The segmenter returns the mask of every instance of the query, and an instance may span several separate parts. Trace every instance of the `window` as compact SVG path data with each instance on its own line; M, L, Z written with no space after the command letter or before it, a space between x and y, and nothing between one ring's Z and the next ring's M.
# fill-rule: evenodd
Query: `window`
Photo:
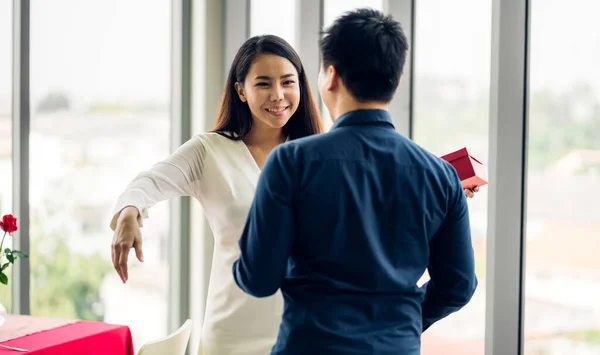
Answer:
M439 156L461 148L466 147L487 166L488 159L488 140L490 76L491 16L491 1L471 0L448 1L438 0L423 0L417 2L416 13L414 79L414 141ZM423 336L421 352L425 355L450 354L473 355L484 355L485 319L487 212L487 187L482 187L481 191L469 203L476 270L479 286L470 303L464 308L433 325ZM428 278L425 274L423 282Z
M595 15L600 11L600 4L592 0L575 0L567 2L555 0L532 1L531 17L527 200L525 314L525 350L531 354L600 354L600 261L599 257L600 215L598 205L600 198L600 66L600 26Z
M14 213L12 210L12 119L11 107L12 93L12 14L13 10L12 5L12 1L0 1L0 52L5 54L0 55L0 217L5 214ZM11 301L12 271L12 266L7 270L5 270L9 279L8 287L4 285L0 285L0 303L10 312ZM3 265L5 261L1 261ZM3 232L0 236L2 238Z
M251 0L251 36L266 34L276 35L286 40L291 45L296 49L296 34L297 12L296 8L297 0Z
M170 151L170 102L171 2L166 0L157 1L77 0L31 0L31 126L30 147L31 287L31 311L32 315L96 320L129 325L137 348L142 342L159 338L167 334L169 260L164 249L169 235L169 204L162 203L152 209L151 217L143 229L145 262L141 264L130 253L130 280L123 286L110 261L110 245L113 234L108 226L116 198L135 175L168 155Z

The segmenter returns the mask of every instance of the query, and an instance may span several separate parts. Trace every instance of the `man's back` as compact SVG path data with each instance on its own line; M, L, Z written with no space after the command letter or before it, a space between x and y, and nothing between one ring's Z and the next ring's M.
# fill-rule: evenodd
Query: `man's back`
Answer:
M466 203L460 183L453 168L447 163L429 153L395 131L388 113L382 110L361 110L348 113L338 119L329 133L300 140L281 147L281 158L293 163L293 211L297 230L285 278L281 286L285 299L285 309L278 341L273 350L274 354L316 353L331 354L419 354L421 332L433 322L462 307L470 298L476 286ZM439 292L430 292L424 297L425 290L417 287L417 282L428 266ZM442 250L449 247L446 252L460 255L445 255ZM453 250L453 239L458 243Z

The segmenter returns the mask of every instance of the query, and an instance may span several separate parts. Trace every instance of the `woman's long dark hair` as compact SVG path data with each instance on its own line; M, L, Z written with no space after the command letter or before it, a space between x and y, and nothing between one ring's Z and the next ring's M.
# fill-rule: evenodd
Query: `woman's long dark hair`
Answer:
M299 75L300 99L298 108L283 128L283 134L291 140L323 132L323 126L319 112L311 91L301 60L293 48L282 38L272 35L263 35L250 38L241 46L236 55L231 66L226 82L220 105L219 112L216 123L211 131L219 133L233 140L241 140L249 133L252 127L252 116L248 104L240 100L235 88L235 82L243 84L252 64L259 54L273 54L285 58L293 64Z

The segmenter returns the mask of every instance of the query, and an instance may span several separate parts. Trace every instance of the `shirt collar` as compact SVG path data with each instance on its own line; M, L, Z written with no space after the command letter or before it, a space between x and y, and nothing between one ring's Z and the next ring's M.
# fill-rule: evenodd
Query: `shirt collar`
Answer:
M390 124L393 128L394 126L391 116L387 110L377 109L361 109L359 110L354 110L343 114L336 119L330 129L331 130L341 127L346 126L364 124L381 123L385 123Z

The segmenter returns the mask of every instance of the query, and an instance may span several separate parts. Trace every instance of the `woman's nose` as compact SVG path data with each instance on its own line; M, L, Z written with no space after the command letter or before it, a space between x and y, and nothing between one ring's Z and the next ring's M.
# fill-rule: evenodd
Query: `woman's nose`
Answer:
M272 90L271 91L271 101L279 101L283 100L284 92L282 87L278 85L274 85Z

